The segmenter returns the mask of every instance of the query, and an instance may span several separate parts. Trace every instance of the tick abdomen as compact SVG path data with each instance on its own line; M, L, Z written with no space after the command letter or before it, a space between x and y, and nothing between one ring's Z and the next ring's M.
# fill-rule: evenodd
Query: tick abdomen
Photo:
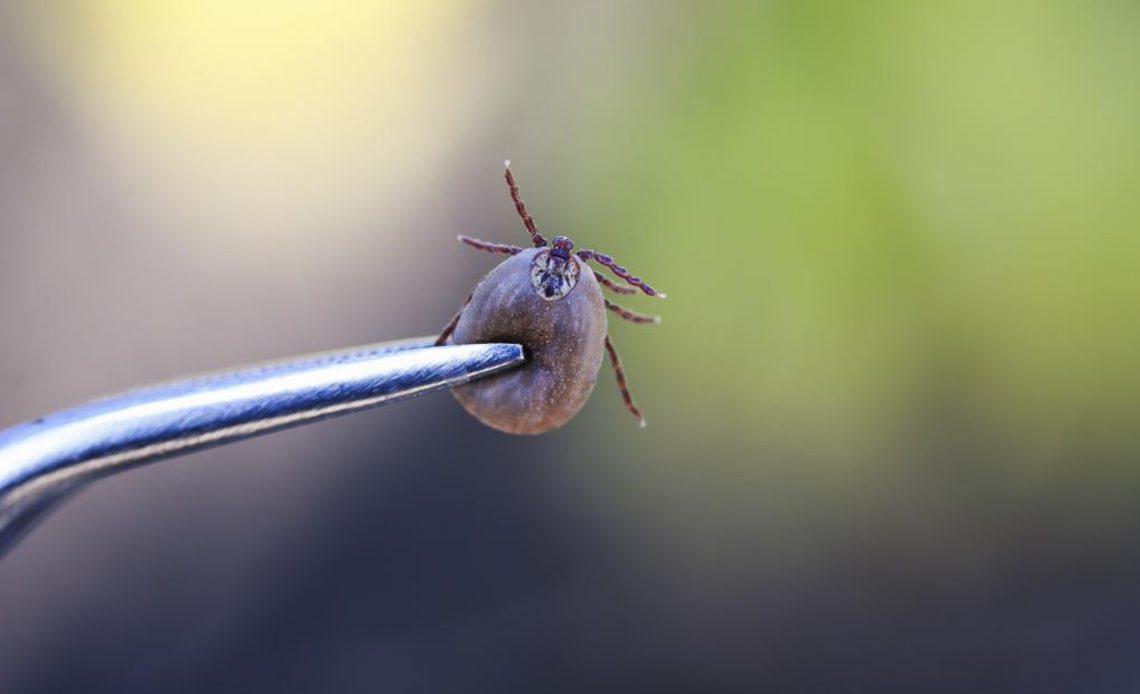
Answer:
M554 301L541 298L532 284L532 268L539 253L550 253L548 248L533 248L508 258L482 279L460 316L451 340L458 344L500 342L521 343L527 354L527 363L522 367L453 389L456 398L475 418L496 429L515 434L538 434L562 426L581 409L594 387L603 357L607 327L605 301L592 271L578 271L576 283L566 296ZM569 262L577 264L582 261L572 257Z

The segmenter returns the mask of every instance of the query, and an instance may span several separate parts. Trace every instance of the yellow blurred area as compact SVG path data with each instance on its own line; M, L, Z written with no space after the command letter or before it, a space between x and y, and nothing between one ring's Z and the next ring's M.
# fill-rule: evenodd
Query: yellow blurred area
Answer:
M77 27L76 34L68 37L70 59L89 99L108 99L114 108L135 110L155 137L205 137L221 146L243 149L268 145L312 153L340 140L355 142L389 117L397 105L383 100L378 93L361 94L361 85L373 82L400 94L422 79L420 61L431 58L416 49L447 29L441 25L457 3L331 3L298 1L237 3L211 0L193 3L111 2L76 6L65 24Z
M182 234L189 242L215 248L219 237L254 244L284 238L304 248L315 225L337 233L382 206L395 185L422 177L454 140L456 125L478 108L482 99L459 88L444 67L462 47L466 2L226 2L219 0L186 3L111 0L33 8L31 21L48 65L64 86L94 147L98 148L119 186L131 192L134 203L155 208L160 218L180 209L199 222Z

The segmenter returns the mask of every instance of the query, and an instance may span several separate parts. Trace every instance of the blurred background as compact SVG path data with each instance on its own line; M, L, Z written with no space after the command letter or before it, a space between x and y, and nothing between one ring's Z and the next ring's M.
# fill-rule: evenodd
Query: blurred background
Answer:
M500 176L509 157L540 229L611 253L671 297L622 302L665 317L659 327L610 322L649 427L639 431L605 367L587 408L565 428L540 438L512 438L481 427L445 394L185 457L98 483L59 510L0 562L0 692L86 691L1137 691L1140 687L1140 280L1140 4L1122 1L584 3L9 1L0 6L0 427L150 381L318 350L436 333L495 259L456 244L457 232L512 244L526 241Z

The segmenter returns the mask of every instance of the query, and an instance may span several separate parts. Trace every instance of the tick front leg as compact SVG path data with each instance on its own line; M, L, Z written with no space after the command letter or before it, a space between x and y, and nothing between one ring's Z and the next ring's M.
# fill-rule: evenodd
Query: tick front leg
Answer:
M510 160L504 161L505 171L505 179L508 186L511 197L517 211L531 237L535 247L543 247L547 245L546 239L538 232L534 221L527 211L524 202L521 198L519 188L510 169Z
M587 261L593 260L605 266L621 279L643 291L647 295L665 298L665 294L657 291L638 277L631 275L625 267L616 263L612 257L593 250L585 249L576 252L580 258Z
M610 357L612 365L615 371L619 389L626 407L638 420L641 427L646 427L646 421L640 409L635 405L629 390L625 375L622 366L621 361L613 344L607 333L605 340L605 347Z
M516 246L485 241L464 235L460 235L456 238L461 242L480 250L497 254L512 255L519 254L523 249Z
M652 323L657 324L661 322L660 316L642 314L631 311L609 300L604 298L606 308L614 312L624 319L633 323L646 324Z

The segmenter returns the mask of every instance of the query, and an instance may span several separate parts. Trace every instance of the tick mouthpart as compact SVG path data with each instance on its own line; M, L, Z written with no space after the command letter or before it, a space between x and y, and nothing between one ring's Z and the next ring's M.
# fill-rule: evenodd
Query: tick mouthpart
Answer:
M552 246L551 255L567 262L574 245L571 239L565 236L555 236L552 242Z

